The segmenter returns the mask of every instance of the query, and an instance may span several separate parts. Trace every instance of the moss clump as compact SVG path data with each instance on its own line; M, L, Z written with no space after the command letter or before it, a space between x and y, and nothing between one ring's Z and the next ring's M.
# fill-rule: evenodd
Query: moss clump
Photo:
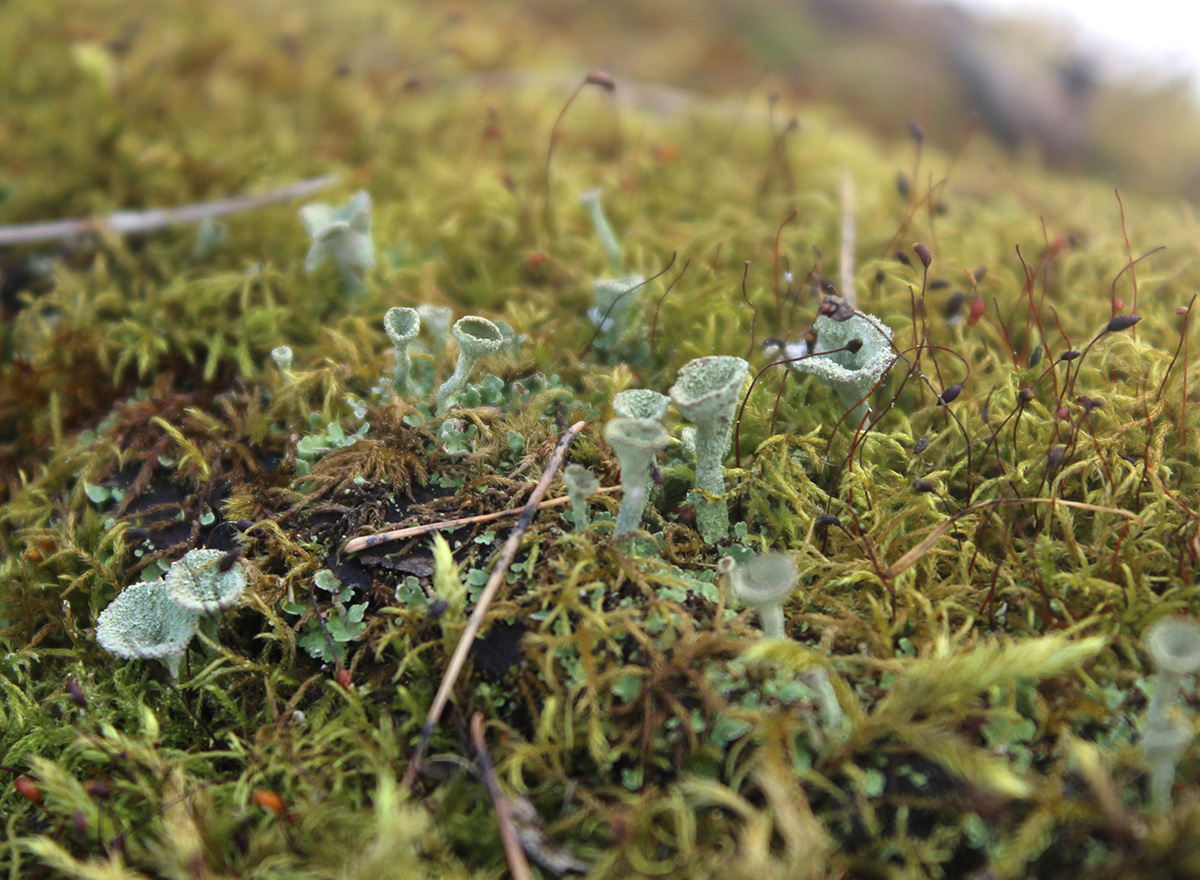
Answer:
M455 16L372 0L346 5L166 1L149 5L16 1L2 11L0 81L14 112L1 126L4 223L187 203L339 171L332 203L369 191L376 264L353 299L335 271L305 272L309 237L292 204L226 218L224 241L183 228L4 253L3 278L28 282L5 306L0 421L0 867L9 875L486 877L505 871L505 849L464 731L480 713L499 789L510 799L536 862L591 865L590 876L733 877L1158 875L1192 860L1200 830L1194 749L1187 744L1155 812L1138 732L1153 671L1139 640L1151 621L1200 612L1196 377L1189 300L1200 281L1188 208L1123 194L1125 225L1107 182L1054 176L972 145L955 161L928 146L879 144L812 106L784 137L751 110L730 126L720 98L678 100L668 109L619 77L620 125L597 76L558 119L572 86L483 76L499 67L543 68L567 51L524 5ZM750 363L716 484L697 500L687 444L668 442L652 470L654 511L633 541L612 540L620 465L600 434L615 396L630 387L667 391L687 362L712 355ZM838 180L843 167L855 178L857 308L892 327L895 362L863 425L838 428L848 404L768 356L763 339L797 344L824 309L843 225ZM203 618L174 679L156 663L113 663L94 636L104 607L198 549L218 560L244 558L250 584L237 605ZM587 531L549 504L530 523L410 792L399 789L445 669L514 519L486 516L524 506L564 430L587 420L569 455L599 479ZM591 283L606 255L574 198L601 179L626 273L648 277L621 348L595 348ZM782 639L767 644L715 571L722 556L741 564L771 552L796 561ZM495 348L437 413L436 389L456 368L448 328L464 314L487 315ZM421 314L402 394L382 319L391 307ZM428 534L409 534L350 553L348 539L450 520L437 560ZM1102 334L1115 313L1141 315L1138 325ZM682 417L668 411L661 430L682 441ZM897 253L928 241L929 266ZM728 513L710 535L710 500Z

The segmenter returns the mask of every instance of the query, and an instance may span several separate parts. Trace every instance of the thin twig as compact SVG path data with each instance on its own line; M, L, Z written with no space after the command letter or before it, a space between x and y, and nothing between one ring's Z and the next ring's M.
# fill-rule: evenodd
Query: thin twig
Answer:
M508 799L500 789L488 751L484 733L484 720L481 712L477 712L471 717L470 728L471 740L476 753L480 776L494 807L507 862L514 880L534 880L521 844Z
M278 202L307 196L336 183L338 175L324 175L284 186L254 195L245 195L171 208L152 209L137 211L120 211L101 217L80 218L12 225L0 227L0 246L20 245L52 240L68 239L106 229L119 234L136 234L152 232L172 225L195 223L265 206Z
M500 553L497 561L456 647L427 715L416 750L410 760L401 784L403 790L411 790L435 728L448 701L451 692L464 666L471 646L518 550L523 536L530 526L539 508L539 504L556 475L571 443L586 425L587 421L578 421L564 433L552 455L542 478L535 487L518 520Z
M392 541L457 527L492 521L506 517L520 514L525 509L524 505L495 512L401 528L355 538L347 542L342 549L346 553L354 553ZM539 510L551 507L561 506L569 502L570 496L561 496L540 502L537 506ZM622 484L597 489L594 494L610 493L621 489Z

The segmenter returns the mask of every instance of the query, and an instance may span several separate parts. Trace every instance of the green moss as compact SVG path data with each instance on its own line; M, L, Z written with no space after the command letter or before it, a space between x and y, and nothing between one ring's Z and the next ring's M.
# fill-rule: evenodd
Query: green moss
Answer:
M547 174L550 131L573 84L491 79L481 71L552 63L565 51L543 19L518 7L451 18L381 2L303 9L281 3L65 4L9 3L0 32L0 81L21 110L0 123L5 188L0 220L11 223L219 198L336 170L343 180L329 202L368 191L376 262L351 300L335 271L304 272L309 239L291 204L225 218L226 238L197 253L193 229L29 248L11 256L35 276L4 325L0 383L0 731L0 868L15 876L211 876L486 877L504 871L503 843L464 742L467 718L481 712L501 788L534 808L546 843L593 865L590 877L962 876L985 867L1006 878L1155 872L1193 859L1200 821L1193 749L1185 751L1169 810L1151 813L1137 729L1149 687L1139 636L1159 616L1199 613L1195 360L1177 310L1200 285L1191 208L1124 194L1125 228L1109 186L967 151L957 162L927 146L908 196L893 184L912 147L879 144L812 105L782 145L752 107L734 127L716 97L656 111L619 77L620 120L600 88L587 87L563 117ZM588 419L569 456L612 488L620 467L599 433L619 390L668 391L683 363L712 354L747 358L752 372L723 472L732 536L709 546L697 533L693 471L674 410L640 535L625 546L611 540L619 493L596 492L585 532L559 505L536 516L432 740L428 768L408 795L398 788L448 660L513 520L474 522L446 531L345 554L347 539L387 528L489 514L524 504L564 429ZM202 624L174 684L158 665L111 660L93 639L97 616L116 594L196 548L240 549L251 587L238 606ZM860 426L827 387L768 359L764 338L798 342L817 315L819 286L838 270L841 168L856 180L858 306L893 327L896 360ZM441 417L434 398L457 353L423 325L401 390L381 317L394 305L487 315L505 338ZM601 182L626 271L651 278L638 297L627 364L593 346L592 287L608 257L577 197ZM776 549L796 558L800 582L783 611L787 639L759 649L755 619L731 598L715 564ZM1135 268L1137 327L1104 335L1076 359L1111 319L1113 293L1134 310L1134 258L1163 245ZM930 270L894 258L918 240L930 245ZM283 344L294 352L286 371L270 355Z

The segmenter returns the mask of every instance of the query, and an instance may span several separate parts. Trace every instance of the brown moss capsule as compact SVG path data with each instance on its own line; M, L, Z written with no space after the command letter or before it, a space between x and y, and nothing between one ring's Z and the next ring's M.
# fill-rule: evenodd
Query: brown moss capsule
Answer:
M42 795L39 786L31 779L27 777L21 776L15 779L13 785L19 795L28 801L39 806L42 802Z
M1036 366L1041 360L1043 353L1043 346L1039 343L1033 350L1030 358L1029 365L1031 368Z
M921 261L924 267L928 269L932 261L932 257L930 249L923 243L918 242L913 244L913 250Z
M1018 394L1018 402L1023 406L1031 402L1035 396L1034 389L1026 387L1021 389Z
M616 88L616 83L609 73L601 71L593 71L588 73L585 79L585 84L598 86L610 92L615 92Z
M976 296L971 303L968 319L968 324L972 326L976 325L982 318L986 309L986 303L980 296Z
M943 405L947 405L957 398L960 394L962 390L962 384L960 383L945 389L938 397L939 402Z
M239 548L231 551L223 556L218 562L217 568L219 572L224 573L228 572L242 555L242 550Z
M252 798L256 805L278 816L283 814L286 809L284 801L276 792L264 789L258 789L253 793Z
M862 348L862 340L856 338L848 341L845 346L846 350L851 353L856 353Z
M1133 314L1127 314L1123 315L1117 315L1112 318L1106 327L1104 332L1108 333L1119 332L1129 328L1133 326L1141 320L1141 316Z
M934 492L936 488L932 482L921 478L918 478L913 481L912 487L915 492L924 494Z
M845 529L837 516L832 514L822 514L815 520L815 527L822 529L826 529L831 526Z
M854 308L843 298L835 294L828 294L821 303L818 310L820 314L840 323L848 320L856 314Z
M903 250L897 250L896 257L897 261L906 266L911 266L911 261L907 253Z
M98 800L108 800L111 796L111 790L107 783L100 780L89 780L83 784L85 792L90 796Z
M895 182L896 188L901 197L907 199L911 192L911 188L908 177L901 171L897 173Z
M1069 362L1081 356L1081 352L1073 349L1062 354L1059 358L1059 362Z

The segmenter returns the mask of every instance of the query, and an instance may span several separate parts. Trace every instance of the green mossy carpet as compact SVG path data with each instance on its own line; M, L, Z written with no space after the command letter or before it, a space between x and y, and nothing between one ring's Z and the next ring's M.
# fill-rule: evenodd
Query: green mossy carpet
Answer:
M716 73L695 92L587 72L594 62L548 19L515 4L463 4L452 12L373 0L344 3L12 0L0 6L0 224L95 217L84 235L0 248L0 823L0 873L10 878L488 878L579 873L596 878L1193 877L1200 873L1200 796L1191 677L1170 717L1189 731L1165 804L1153 796L1142 734L1155 673L1141 636L1159 618L1200 613L1200 459L1192 300L1200 285L1195 204L1040 168L960 128L946 153L921 134L880 141L821 104L772 97L733 33L724 56L682 35L663 67L741 70L723 93ZM623 475L603 432L622 389L669 391L684 363L713 354L749 361L719 497L697 495L687 421L672 407L639 532L614 539ZM115 658L96 642L98 616L126 588L158 577L194 548L216 549L249 580L235 606L203 612L175 680L164 662ZM894 331L889 370L854 408L810 374L777 363L841 294ZM480 517L525 506L565 432L585 422L565 456L599 479L579 527L559 476L522 536L420 761L412 763L436 692L518 516ZM784 605L785 639L763 639L758 615L733 596L730 569L770 550L790 554L799 576ZM259 194L333 174L319 192L208 220L124 235L105 216ZM298 210L307 203L338 205L368 193L370 265L347 263L349 218L317 254ZM439 415L434 396L459 357L448 324L470 314L489 318L503 338ZM383 313L395 306L421 309L407 383L398 392ZM593 279L639 274L648 281L617 306L593 302ZM346 552L355 536L462 518L468 523ZM698 534L697 507L725 504L731 528L715 545ZM579 196L594 188L614 235L606 245Z

